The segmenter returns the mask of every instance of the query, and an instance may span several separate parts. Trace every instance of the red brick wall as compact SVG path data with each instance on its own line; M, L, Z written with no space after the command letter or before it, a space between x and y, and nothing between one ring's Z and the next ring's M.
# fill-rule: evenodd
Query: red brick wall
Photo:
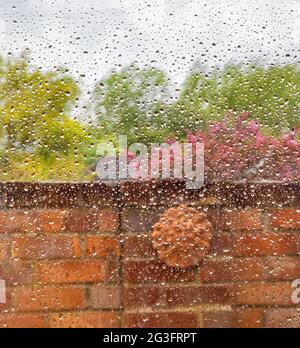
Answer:
M300 190L298 185L211 184L198 191L186 191L183 184L163 182L147 184L128 184L115 186L80 184L1 184L0 189L0 278L7 282L7 302L0 305L0 327L248 327L300 327L300 304L292 303L292 281L300 277ZM214 235L211 252L201 266L184 271L172 269L159 262L151 244L151 227L165 209L180 203L187 203L202 210L206 211L213 226Z

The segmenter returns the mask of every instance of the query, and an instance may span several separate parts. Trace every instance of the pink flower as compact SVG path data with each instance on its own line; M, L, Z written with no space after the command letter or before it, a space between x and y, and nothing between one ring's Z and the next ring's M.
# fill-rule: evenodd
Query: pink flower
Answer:
M204 138L202 133L200 132L196 132L198 133L194 134L191 132L189 132L187 136L188 142L193 143L191 144L195 144L199 142L202 142Z
M297 145L297 141L295 139L296 131L294 130L292 130L283 137L284 143L288 148L293 148Z
M259 148L264 144L264 136L263 138L262 134L258 133L256 135L256 147Z
M250 131L251 132L255 134L257 134L260 128L258 122L254 120L253 120L251 121L250 122L248 127Z
M275 137L263 134L260 130L260 125L258 121L252 120L248 121L249 113L244 113L231 122L227 122L226 116L222 121L211 123L207 129L200 132L193 133L189 132L186 139L193 144L195 144L200 141L204 142L205 148L205 174L207 179L240 180L250 179L253 180L288 180L299 181L300 177L300 141L296 139L297 130L293 130L283 136Z

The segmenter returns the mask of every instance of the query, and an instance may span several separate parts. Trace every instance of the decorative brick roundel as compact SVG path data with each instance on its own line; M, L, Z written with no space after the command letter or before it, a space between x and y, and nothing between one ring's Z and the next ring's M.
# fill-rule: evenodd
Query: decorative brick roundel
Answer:
M162 214L158 222L153 227L152 238L153 248L157 251L159 259L170 267L176 267L184 269L198 265L210 251L210 243L212 236L212 228L211 224L208 220L206 214L195 209L182 204L181 206L170 208Z

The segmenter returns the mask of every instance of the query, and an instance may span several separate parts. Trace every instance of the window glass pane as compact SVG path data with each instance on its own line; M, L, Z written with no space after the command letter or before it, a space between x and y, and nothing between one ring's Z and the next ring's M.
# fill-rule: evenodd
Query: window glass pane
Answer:
M179 328L243 327L300 327L300 274L299 270L300 230L300 0L0 0L0 327L36 327L173 328L173 336L156 336L153 340L192 343L192 336L182 336ZM125 340L134 347L134 336L113 336L112 332L105 342Z

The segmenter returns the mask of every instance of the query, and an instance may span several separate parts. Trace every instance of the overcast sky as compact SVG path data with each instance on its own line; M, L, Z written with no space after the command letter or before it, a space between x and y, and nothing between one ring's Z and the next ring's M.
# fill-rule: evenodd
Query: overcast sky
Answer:
M266 63L298 62L300 45L300 0L150 0L146 1L130 0L0 0L0 19L6 24L0 26L1 39L0 46L0 53L5 56L9 51L18 56L27 47L31 52L31 61L34 65L47 69L62 65L68 67L74 77L80 81L84 93L82 103L86 100L86 92L102 77L112 69L122 67L134 61L143 66L147 64L165 70L174 82L180 84L187 73L195 66L208 69L230 62L251 62L257 59Z

